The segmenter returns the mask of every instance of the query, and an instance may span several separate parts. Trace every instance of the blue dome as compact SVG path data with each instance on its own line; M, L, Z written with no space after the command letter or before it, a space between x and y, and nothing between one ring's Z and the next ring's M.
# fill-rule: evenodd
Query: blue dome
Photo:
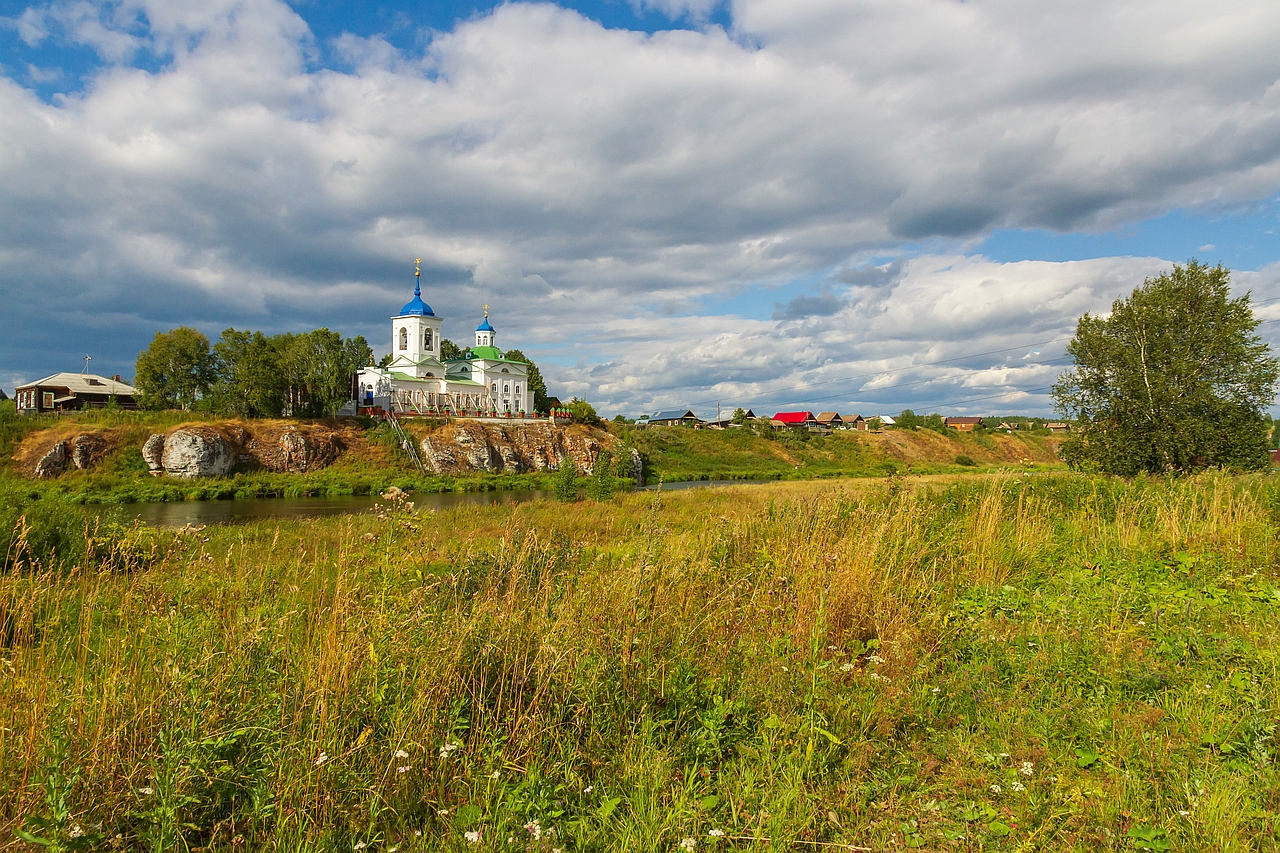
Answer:
M420 286L415 281L415 289L414 298L403 307L401 311L397 316L435 316L430 306L421 299Z
M487 316L483 321L477 328L476 332L493 332L495 331L489 322Z

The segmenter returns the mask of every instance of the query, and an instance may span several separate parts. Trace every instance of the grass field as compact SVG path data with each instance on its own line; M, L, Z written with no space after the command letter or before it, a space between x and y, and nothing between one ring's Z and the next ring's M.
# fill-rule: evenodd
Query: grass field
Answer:
M1280 489L1268 478L1122 482L1063 474L792 483L622 496L608 503L536 504L418 515L397 508L360 517L155 534L113 551L89 547L75 566L19 566L1 577L0 831L51 840L53 849L406 850L1268 850L1280 848L1280 778L1277 769Z

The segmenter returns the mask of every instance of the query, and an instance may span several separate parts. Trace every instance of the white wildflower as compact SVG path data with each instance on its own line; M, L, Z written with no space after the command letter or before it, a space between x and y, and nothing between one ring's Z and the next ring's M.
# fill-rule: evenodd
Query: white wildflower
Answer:
M1006 752L1002 752L998 754L1001 759L1006 759L1010 758L1010 754Z
M74 839L79 838L83 835L83 829L78 825L74 825L69 832L69 836Z
M321 752L313 764L318 767L329 760L329 756L325 752Z
M366 843L362 841L358 841L360 842L356 842L353 849L358 850L362 850L366 848Z
M481 830L475 830L473 831L468 831L464 833L464 837L467 842L473 844L478 844L481 840Z
M723 830L716 828L717 829L712 829L708 832L708 836L714 838L720 838L725 836L725 832Z
M1000 786L996 784L990 785L990 791L994 794L999 794L1003 791Z
M1179 815L1184 817L1189 816L1190 812L1186 810L1179 810Z
M524 828L532 837L535 841L541 839L543 830L542 829L539 821L536 820L532 820L525 824Z
M884 658L877 654L872 654L866 659L870 662L874 664L881 664L885 662Z
M889 678L878 673L870 673L870 679L874 681L882 681L887 682L891 680Z
M397 773L402 774L406 773L411 767L407 765L403 766L397 767Z
M855 668L853 663L847 662L842 664L840 668L841 672L850 672Z
M494 770L490 776L490 778L495 779L499 779L501 775L500 770Z
M402 749L400 749L395 752L393 757L396 759L405 759L409 758L409 753Z
M421 837L421 833L422 834L420 830L415 830L414 833L414 837Z
M1020 793L1026 790L1025 786L1020 782L1015 780L1011 785L1012 790Z
M440 816L447 816L449 813L449 809L445 808L446 809L438 809L436 813Z
M1020 774L1027 777L1032 777L1034 770L1034 764L1030 761L1023 761L1020 766L1019 771Z
M439 757L443 759L447 758L451 752L455 751L460 747L460 743L453 741L449 741L439 748Z
M696 847L696 840L691 837L685 837L679 844L680 848L685 851L693 851Z
M933 695L940 695L942 691L940 687L933 687L931 691Z
M139 793L145 796L149 796L154 794L154 789L150 787L144 787L139 789Z
M588 794L594 791L594 785L589 785L583 789L583 793L587 793Z

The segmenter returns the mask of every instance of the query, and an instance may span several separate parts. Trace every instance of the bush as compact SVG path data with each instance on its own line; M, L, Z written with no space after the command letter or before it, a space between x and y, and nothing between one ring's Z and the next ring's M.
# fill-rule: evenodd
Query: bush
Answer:
M553 482L553 493L556 500L563 502L573 502L577 500L578 490L576 465L570 457L566 456L561 461Z
M602 449L597 456L592 475L588 481L586 490L588 498L595 501L606 501L613 497L616 490L616 480L613 470L613 460L612 455L607 449Z
M977 463L969 456L964 454L956 455L955 464L958 465L968 467L974 467Z

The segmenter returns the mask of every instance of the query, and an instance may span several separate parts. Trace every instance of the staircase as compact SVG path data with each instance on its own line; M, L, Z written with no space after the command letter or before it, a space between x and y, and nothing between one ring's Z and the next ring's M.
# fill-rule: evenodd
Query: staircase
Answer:
M420 473L427 473L412 439L400 424L394 410L385 416L384 421L389 424L398 441L401 448L408 456Z

